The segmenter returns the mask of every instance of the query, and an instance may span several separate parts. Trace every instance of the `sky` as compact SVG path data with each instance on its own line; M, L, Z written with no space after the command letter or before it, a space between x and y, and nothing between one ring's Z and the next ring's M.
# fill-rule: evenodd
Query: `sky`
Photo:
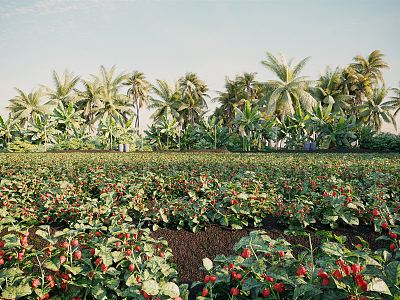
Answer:
M164 79L172 83L187 72L195 72L209 85L211 97L216 97L216 91L223 90L225 78L234 76L243 72L257 72L257 80L264 81L273 79L273 75L261 65L267 51L277 54L281 51L288 58L299 60L305 57L311 57L303 73L315 81L328 65L332 67L348 65L356 54L366 56L375 49L381 49L392 69L384 72L386 85L390 87L399 86L400 76L400 42L398 30L400 26L400 0L216 0L212 1L192 0L181 1L171 0L158 1L76 0L0 0L0 115L7 115L6 107L9 99L16 95L15 86L27 92L37 88L40 84L51 85L51 70L62 72L67 69L84 78L97 73L101 64L109 68L115 64L120 72L138 70L144 72L149 80ZM150 111L142 111L141 116L143 129L150 123ZM384 126L383 131L394 131L393 126ZM210 111L217 105L210 101ZM400 126L400 115L397 120Z

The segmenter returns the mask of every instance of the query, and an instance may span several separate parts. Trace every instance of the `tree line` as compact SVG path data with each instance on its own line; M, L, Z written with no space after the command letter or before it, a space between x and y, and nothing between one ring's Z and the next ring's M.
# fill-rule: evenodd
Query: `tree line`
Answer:
M282 146L291 149L300 149L306 141L315 141L320 148L349 147L355 146L363 134L372 134L381 130L383 122L390 123L397 129L395 118L400 110L400 88L390 88L385 85L383 70L390 68L381 51L375 50L366 57L356 55L346 67L329 68L315 81L301 74L310 57L295 63L292 59L288 61L283 54L276 56L268 52L261 64L273 73L274 78L266 81L258 81L256 73L245 73L226 79L224 88L215 99L210 98L208 85L195 73L189 72L171 84L158 78L154 84L150 83L143 72L118 73L115 66L109 69L101 66L97 75L92 75L88 78L81 78L68 71L61 74L53 71L53 86L40 86L29 93L16 88L17 95L10 100L7 108L10 112L8 119L0 118L0 140L2 149L13 149L15 143L26 143L48 147L80 148L84 144L99 148L113 149L117 143L131 143L142 149L144 145L156 149L229 148L247 151ZM139 113L142 108L153 109L152 123L142 136L139 132L140 120ZM217 102L219 106L207 116L209 100Z

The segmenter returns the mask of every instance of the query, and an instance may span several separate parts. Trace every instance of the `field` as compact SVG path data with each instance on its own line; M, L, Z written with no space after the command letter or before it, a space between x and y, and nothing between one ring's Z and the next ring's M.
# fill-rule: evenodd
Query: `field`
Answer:
M400 154L258 154L196 153L52 153L36 154L1 154L0 159L0 197L2 204L0 211L0 292L3 299L246 299L400 299L400 215Z

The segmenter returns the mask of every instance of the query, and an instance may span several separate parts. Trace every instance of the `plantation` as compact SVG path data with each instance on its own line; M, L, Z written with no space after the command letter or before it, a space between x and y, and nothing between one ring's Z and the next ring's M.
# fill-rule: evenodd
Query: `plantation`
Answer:
M293 299L400 299L400 216L400 156L396 154L242 154L220 153L155 153L59 153L3 154L0 158L0 197L2 201L0 212L0 293L4 299Z

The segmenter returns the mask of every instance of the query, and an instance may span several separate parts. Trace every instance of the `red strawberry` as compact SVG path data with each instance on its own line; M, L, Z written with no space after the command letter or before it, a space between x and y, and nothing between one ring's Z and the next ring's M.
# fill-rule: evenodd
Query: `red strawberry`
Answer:
M337 280L341 280L343 277L343 276L340 271L339 269L338 269L334 271L333 274L333 275Z
M18 254L18 260L21 261L23 260L24 255L25 254L21 252L19 253Z
M393 243L389 245L389 249L392 251L394 251L396 249L396 245Z
M240 294L240 290L237 288L232 287L230 290L230 294L233 296L238 296Z
M267 288L262 291L262 296L265 298L269 296L270 294L271 293L269 288Z
M135 251L140 252L141 251L141 247L140 246L136 246L135 249Z
M388 229L389 226L387 222L383 222L381 225L381 226L384 230Z
M307 274L307 269L302 265L300 265L297 270L296 272L297 276L303 277L304 276Z
M379 215L379 211L377 209L373 209L372 212L372 213L374 216L378 216Z
M126 256L130 256L132 252L132 250L131 249L127 249L126 252Z
M397 234L390 231L389 234L389 236L393 239L397 239L398 235Z
M33 278L32 285L31 283L32 288L38 288L38 287L40 284L40 280L36 278L34 280Z
M213 283L215 283L217 278L216 275L210 275L210 281Z
M285 256L285 252L283 251L279 251L278 253L280 257L284 257Z
M118 240L115 244L117 250L121 245L122 243L119 241Z
M322 281L322 285L325 286L329 285L329 281L330 283L329 278L324 278Z
M90 255L93 256L95 255L95 249L91 248L90 250L89 248Z
M324 279L328 279L329 277L329 275L322 269L320 269L317 274L320 278Z
M347 265L344 265L342 268L345 275L350 275L351 273L351 267Z
M108 270L108 266L107 266L103 263L102 265L101 263L101 268L103 272L106 272Z
M353 274L355 274L355 275L359 273L361 271L361 267L357 264L353 264L351 267Z
M251 254L251 250L246 248L247 249L244 249L241 255L242 257L246 259L249 258L250 258Z
M77 247L79 245L79 241L75 239L73 240L72 240L71 244L73 247Z
M3 258L0 258L0 265L4 265L5 262Z
M208 295L208 289L207 288L203 288L202 292L202 296L205 297Z
M65 263L67 259L65 256L60 256L60 263L61 265Z
M130 272L133 272L135 269L135 265L134 264L130 264L129 267Z
M273 286L274 290L279 293L283 293L285 290L285 284L283 283L275 283Z
M70 244L66 241L62 243L61 246L63 248L68 249L69 245Z
M82 256L82 252L79 250L78 250L74 252L74 257L78 260L80 260Z
M207 284L210 280L210 276L208 275L207 274L204 278L204 283L206 283Z

